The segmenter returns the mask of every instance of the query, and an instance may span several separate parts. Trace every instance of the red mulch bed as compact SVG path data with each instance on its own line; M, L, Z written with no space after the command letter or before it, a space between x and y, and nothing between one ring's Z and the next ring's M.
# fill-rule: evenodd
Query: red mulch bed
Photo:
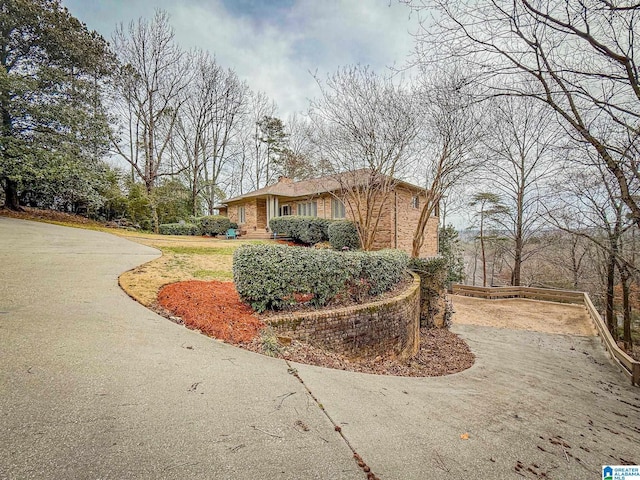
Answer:
M253 310L241 301L232 282L210 281L186 281L165 285L158 294L158 303L165 309L182 319L183 323L190 328L197 329L206 334L229 343L238 344L249 343L257 336L264 325L254 314Z

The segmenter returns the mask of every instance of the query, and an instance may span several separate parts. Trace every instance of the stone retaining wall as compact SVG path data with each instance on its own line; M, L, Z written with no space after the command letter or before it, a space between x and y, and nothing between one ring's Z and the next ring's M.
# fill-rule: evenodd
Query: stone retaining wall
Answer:
M265 320L278 335L287 336L336 352L342 353L350 357L375 357L379 355L392 355L404 359L416 353L419 348L420 306L420 278L412 273L413 281L406 291L395 297L361 305L323 311L285 314Z

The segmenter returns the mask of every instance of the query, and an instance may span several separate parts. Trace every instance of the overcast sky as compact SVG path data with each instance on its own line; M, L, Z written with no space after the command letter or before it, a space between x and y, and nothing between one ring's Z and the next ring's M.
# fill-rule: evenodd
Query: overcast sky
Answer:
M377 72L393 65L402 66L413 49L413 41L409 32L415 29L415 18L410 16L409 9L393 0L101 0L62 0L73 15L109 40L117 24L128 23L141 17L151 19L156 8L164 9L170 14L177 41L185 49L199 47L215 55L221 66L232 68L247 81L252 89L265 91L278 105L280 116L284 118L290 113L307 110L308 99L317 96L318 90L310 72L317 72L323 78L341 66L358 63L372 66Z

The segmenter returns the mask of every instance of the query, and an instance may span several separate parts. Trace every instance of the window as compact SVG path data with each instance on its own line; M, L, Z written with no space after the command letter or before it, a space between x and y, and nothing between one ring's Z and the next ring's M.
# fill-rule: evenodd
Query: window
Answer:
M297 209L298 215L305 216L310 216L317 217L317 202L313 201L314 202L301 202L297 204Z
M291 215L291 207L288 205L283 205L279 207L279 216L286 216Z
M246 222L245 213L245 207L243 206L239 206L237 211L238 217L238 222L239 224L243 224Z
M419 209L420 207L420 199L418 195L416 195L412 197L411 202L411 207L415 209Z
M334 198L332 200L332 218L337 219L345 218L345 207L342 201Z

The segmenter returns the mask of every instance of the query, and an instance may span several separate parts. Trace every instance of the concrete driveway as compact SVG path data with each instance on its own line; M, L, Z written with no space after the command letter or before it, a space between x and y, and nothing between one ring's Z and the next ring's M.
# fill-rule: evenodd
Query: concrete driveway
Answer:
M379 377L294 364L304 385L293 375L284 361L267 358L217 342L167 321L129 299L116 285L119 273L157 257L157 251L108 234L0 218L0 478L103 479L139 478L278 479L366 479L366 474L354 462L351 446L381 479L486 479L519 478L598 479L603 464L640 463L640 389L632 387L609 361L597 338L546 334L486 327L454 326L454 330L466 339L478 359L472 368L459 374L438 378ZM341 427L347 444L330 420ZM307 387L323 408L308 394Z

